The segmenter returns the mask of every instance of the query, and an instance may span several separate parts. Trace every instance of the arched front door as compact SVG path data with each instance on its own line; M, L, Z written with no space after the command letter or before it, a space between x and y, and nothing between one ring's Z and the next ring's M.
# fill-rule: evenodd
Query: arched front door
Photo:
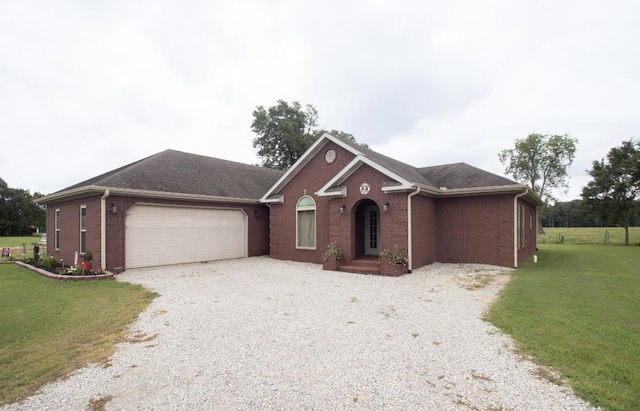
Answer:
M369 205L364 207L365 215L365 226L364 224L365 232L365 255L378 256L380 255L380 216L378 205Z
M355 214L356 220L356 230L355 234L356 246L356 256L379 256L381 251L380 238L380 209L374 201L366 200L359 204Z

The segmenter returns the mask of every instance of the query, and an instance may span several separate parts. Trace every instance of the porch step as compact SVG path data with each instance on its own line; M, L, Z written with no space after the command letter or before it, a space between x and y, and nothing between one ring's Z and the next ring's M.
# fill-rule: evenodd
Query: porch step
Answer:
M339 267L339 271L353 273L373 275L381 275L381 271L379 267L366 266L354 265L345 265Z
M349 265L343 265L339 267L339 271L354 273L366 274L373 275L380 275L381 273L379 262L378 258L367 258L361 259L352 260Z

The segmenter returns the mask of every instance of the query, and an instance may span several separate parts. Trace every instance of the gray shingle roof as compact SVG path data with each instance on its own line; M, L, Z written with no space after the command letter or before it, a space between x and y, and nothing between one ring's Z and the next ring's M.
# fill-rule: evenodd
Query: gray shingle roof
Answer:
M345 142L349 145L359 151L364 155L378 164L402 177L410 182L422 184L428 186L436 187L433 183L429 181L428 177L420 173L418 169L410 165L379 153L368 148L353 144L349 142Z
M437 188L446 187L450 189L461 188L474 188L513 185L518 183L509 179L486 171L462 162L450 164L418 168L386 156L367 148L348 142L344 142L346 143L380 165L402 177L412 183L416 183L431 187Z
M251 199L258 199L283 175L282 171L172 150L166 150L159 153L66 188L62 192L86 186L100 186L114 188L155 191L160 192Z
M417 171L434 184L437 188L446 187L450 189L487 187L497 186L514 185L517 183L509 179L461 162L452 164L443 165L419 168Z

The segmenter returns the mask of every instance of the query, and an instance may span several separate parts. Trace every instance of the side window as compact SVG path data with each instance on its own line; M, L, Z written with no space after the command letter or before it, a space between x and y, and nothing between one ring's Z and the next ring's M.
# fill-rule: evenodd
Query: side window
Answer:
M530 223L529 226L529 230L530 232L533 231L533 215L531 212L529 222Z
M54 224L55 228L54 241L54 248L59 250L60 246L60 210L56 208L55 213L55 220Z
M303 196L298 201L296 207L296 247L306 249L315 249L316 245L316 208L315 201L309 196Z
M86 251L86 206L84 205L80 207L80 253L85 253Z

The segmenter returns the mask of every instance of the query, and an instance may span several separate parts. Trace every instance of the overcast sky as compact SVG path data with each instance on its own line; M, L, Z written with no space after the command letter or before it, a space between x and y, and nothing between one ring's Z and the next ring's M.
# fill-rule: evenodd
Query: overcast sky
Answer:
M624 140L640 137L640 2L636 1L264 1L81 1L24 1L0 1L0 177L11 187L47 194L169 148L187 152L253 164L260 163L252 144L252 111L259 105L270 107L280 99L313 105L318 111L320 127L348 132L377 151L418 167L464 162L504 176L497 154L531 133L568 134L579 140L575 163L570 168L570 191L561 200L576 199L589 179L586 170Z

